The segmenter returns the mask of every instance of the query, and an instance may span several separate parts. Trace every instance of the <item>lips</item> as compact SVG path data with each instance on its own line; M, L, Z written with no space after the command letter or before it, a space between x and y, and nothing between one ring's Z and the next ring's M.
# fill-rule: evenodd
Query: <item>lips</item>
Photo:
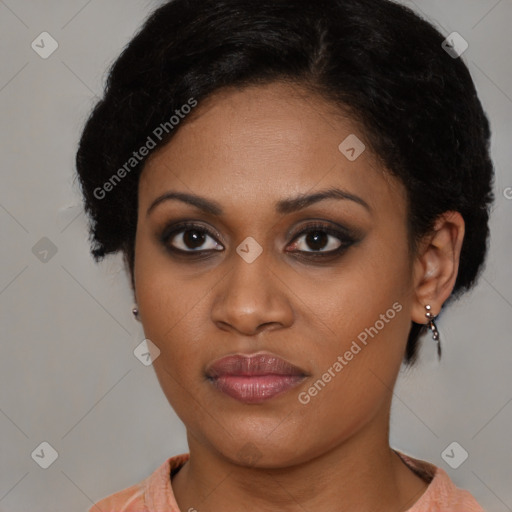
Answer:
M217 390L244 403L261 403L298 385L308 376L304 370L274 355L267 353L261 353L248 356L239 354L227 356L215 361L209 365L206 371L207 378Z

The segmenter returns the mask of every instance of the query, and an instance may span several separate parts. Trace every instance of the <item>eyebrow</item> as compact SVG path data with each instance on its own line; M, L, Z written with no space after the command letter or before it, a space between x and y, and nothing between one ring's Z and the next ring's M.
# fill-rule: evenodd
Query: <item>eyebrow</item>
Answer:
M289 214L303 209L313 204L327 199L348 200L356 203L364 207L368 212L372 211L368 203L358 196L343 190L336 188L331 188L312 194L301 194L295 197L281 200L276 203L276 212L282 214ZM177 192L170 191L165 193L154 200L148 209L146 215L148 215L160 204L166 201L173 200L177 200L194 206L204 212L210 214L217 216L221 216L224 212L221 206L218 202L191 193Z

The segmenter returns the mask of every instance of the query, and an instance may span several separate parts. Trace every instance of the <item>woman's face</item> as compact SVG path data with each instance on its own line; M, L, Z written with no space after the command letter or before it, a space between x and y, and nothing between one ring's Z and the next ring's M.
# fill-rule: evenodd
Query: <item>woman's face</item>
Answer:
M332 106L294 86L277 83L240 90L223 90L199 105L178 130L172 141L149 158L140 180L134 275L137 301L146 337L161 350L153 365L170 404L188 428L189 440L239 463L276 467L299 463L325 453L350 439L387 440L387 421L393 387L405 349L414 298L413 265L408 251L405 188L379 165L368 148L362 152L354 136L365 144L364 136L354 122L335 113ZM248 375L249 366L227 365L216 377L209 373L215 360L233 355L265 354L281 358L297 368L294 372L273 369ZM322 199L317 194L336 190L340 191ZM171 193L183 194L182 199L161 196ZM185 195L196 198L196 206L184 200Z

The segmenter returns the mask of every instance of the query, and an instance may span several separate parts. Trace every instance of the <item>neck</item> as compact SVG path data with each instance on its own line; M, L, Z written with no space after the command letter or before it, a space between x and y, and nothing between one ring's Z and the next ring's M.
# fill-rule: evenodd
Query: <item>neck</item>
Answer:
M173 479L172 484L177 503L182 511L194 510L213 512L238 512L242 505L245 510L301 512L305 510L326 511L360 512L377 510L395 512L408 510L419 498L428 485L409 469L389 446L387 428L382 429L382 425L371 424L350 438L312 458L305 457L304 461L280 467L259 467L257 461L254 467L241 466L208 447L189 434L190 459ZM384 430L385 435L375 435Z

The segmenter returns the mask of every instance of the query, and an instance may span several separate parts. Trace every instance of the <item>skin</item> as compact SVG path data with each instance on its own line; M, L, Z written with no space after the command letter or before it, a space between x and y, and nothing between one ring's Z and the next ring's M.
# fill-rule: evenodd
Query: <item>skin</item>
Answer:
M454 287L465 224L458 213L446 212L413 255L408 248L405 187L384 168L368 148L352 163L337 148L350 133L365 141L364 133L355 121L319 97L291 84L274 83L217 92L199 105L180 127L170 142L150 157L141 175L134 269L135 293L145 334L162 351L153 364L165 396L186 426L191 458L171 481L180 509L212 512L249 510L286 511L396 511L409 509L427 488L427 483L414 474L389 447L389 416L393 389L403 357L411 321L426 323L425 303L437 314ZM216 390L204 376L205 367L216 358L235 353L249 354L268 351L303 369L309 376L297 387L260 404L244 404ZM372 326L397 302L403 307L307 405L298 400L299 393L308 390L367 327ZM336 222L355 234L356 241L339 256L314 260L315 245L299 234L312 218L336 229ZM165 243L159 239L166 227L186 219L216 231L218 239L206 235L201 249L222 248L202 259L171 255L165 244L193 252L197 246L184 245L183 230ZM363 199L369 209L350 199L326 199L294 212L276 213L275 204L281 200L330 188L335 187ZM164 200L147 213L154 200L169 191L195 194L217 202L224 212L217 216L178 200ZM264 250L256 260L248 264L235 250L250 235ZM339 247L340 240L329 234L320 253Z

